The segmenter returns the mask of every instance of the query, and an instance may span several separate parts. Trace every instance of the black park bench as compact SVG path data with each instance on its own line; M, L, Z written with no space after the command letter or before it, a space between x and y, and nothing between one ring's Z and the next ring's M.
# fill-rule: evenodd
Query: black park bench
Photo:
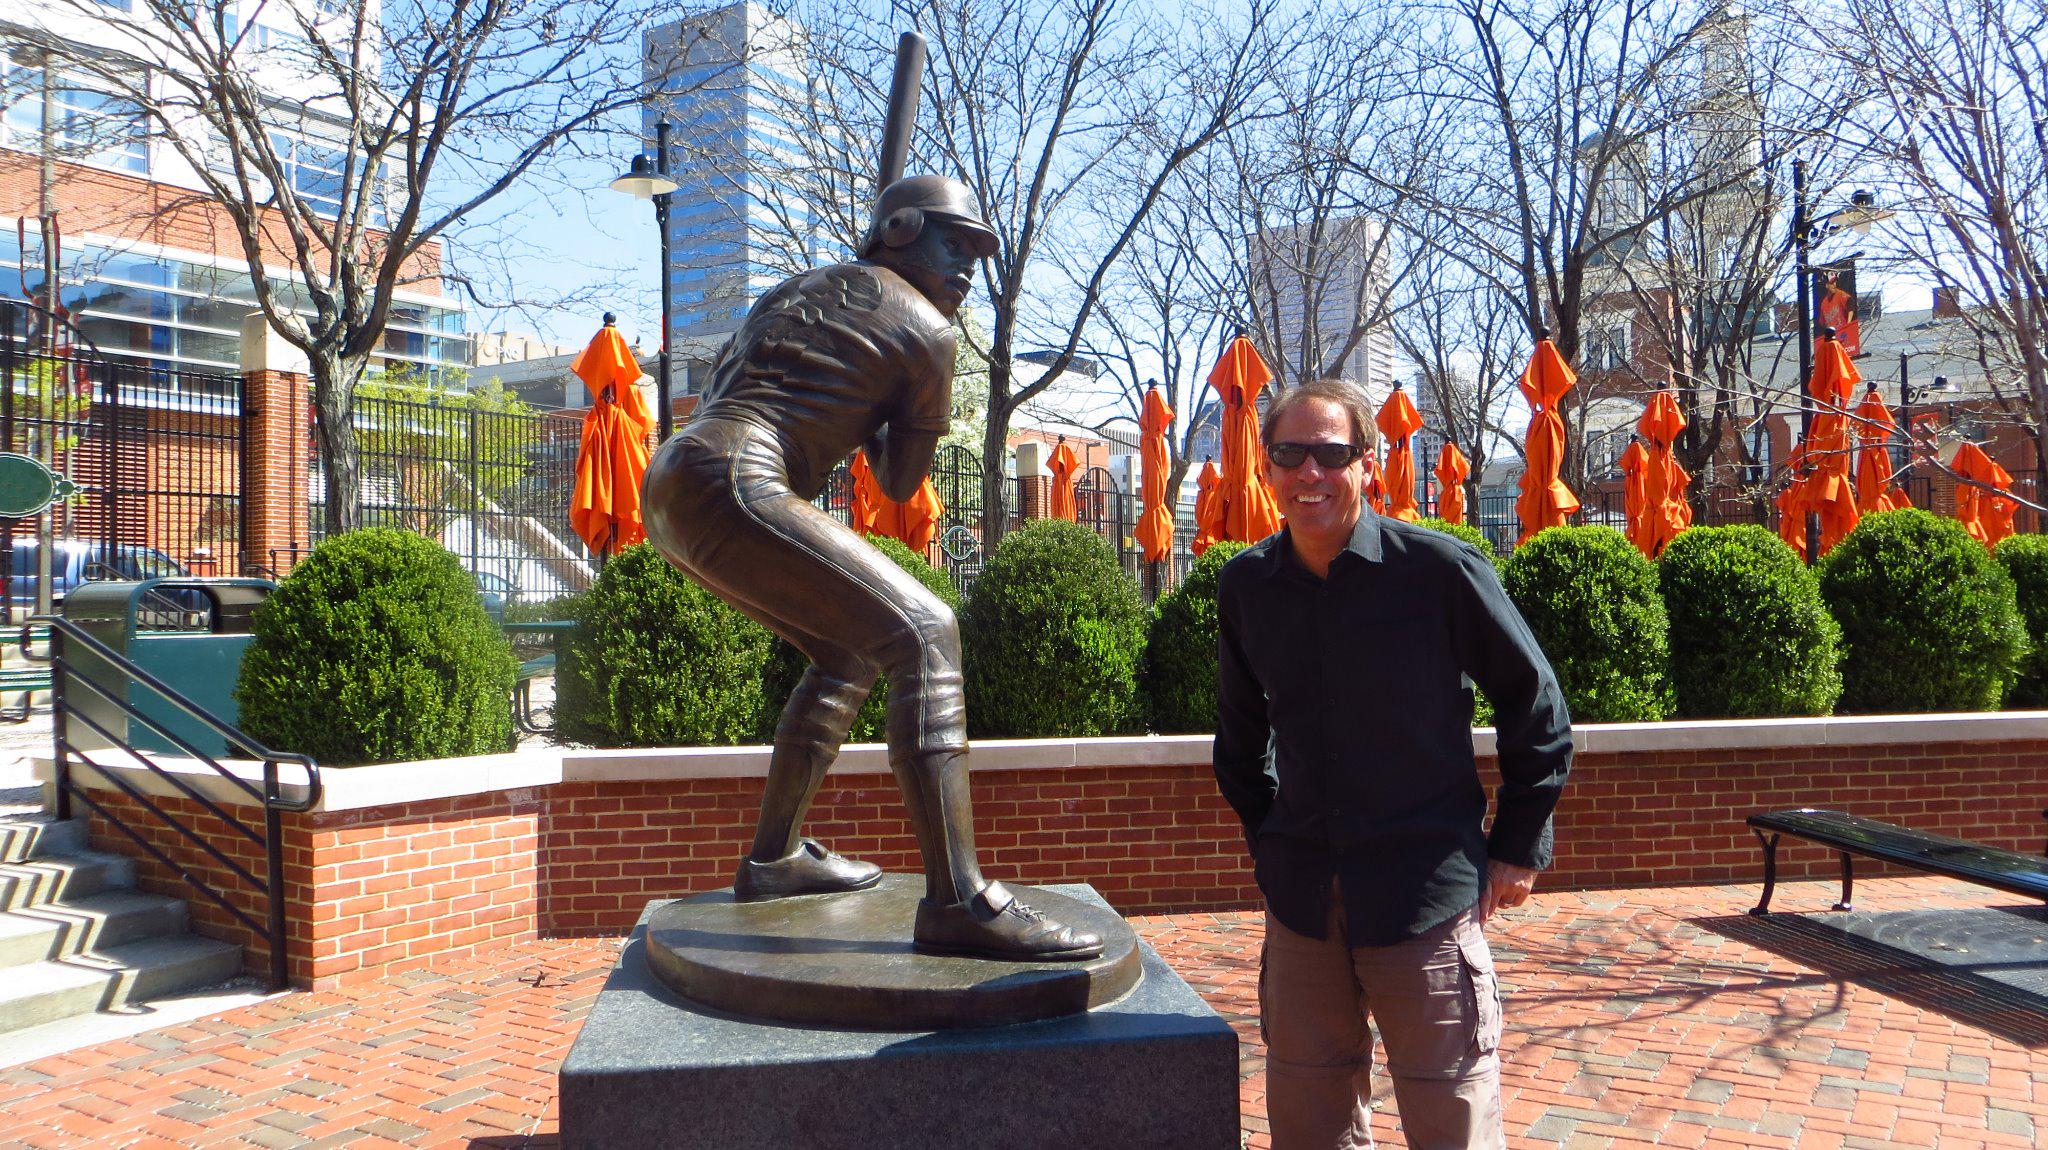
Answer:
M1842 889L1835 911L1850 910L1853 890L1852 856L1859 855L1925 872L1948 876L2010 893L2048 900L2048 858L2011 851L1830 810L1802 808L1756 814L1746 820L1764 847L1765 877L1760 903L1750 914L1767 915L1776 879L1776 848L1780 835L1789 835L1835 849L1840 854Z
M19 695L19 705L11 707L0 704L0 721L19 723L31 718L33 693L51 691L54 687L51 665L46 661L0 668L0 700L10 695ZM46 649L49 641L49 627L25 625L21 628L19 642L24 653L29 653L38 645Z
M531 685L534 679L553 675L556 669L561 641L576 626L572 620L522 623L501 623L501 629L511 638L543 639L549 646L549 650L521 659L515 678L513 697L513 716L516 728L527 733L546 735L552 733L552 724L542 725L534 713L531 698Z

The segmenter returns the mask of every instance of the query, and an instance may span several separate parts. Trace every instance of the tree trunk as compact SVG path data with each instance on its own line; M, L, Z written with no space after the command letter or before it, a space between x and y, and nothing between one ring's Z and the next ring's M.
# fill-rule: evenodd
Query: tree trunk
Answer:
M362 484L360 450L353 422L356 391L368 364L366 358L332 354L309 357L317 416L316 425L325 482L323 523L325 536L331 538L362 527Z
M1008 489L1004 475L1012 375L1008 360L1009 341L1005 333L999 331L992 346L988 368L988 396L982 455L982 493L983 497L982 546L985 563L991 556L1007 531Z

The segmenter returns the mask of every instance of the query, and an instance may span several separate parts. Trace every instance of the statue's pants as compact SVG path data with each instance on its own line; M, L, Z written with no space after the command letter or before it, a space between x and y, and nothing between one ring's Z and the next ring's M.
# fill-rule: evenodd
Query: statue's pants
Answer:
M947 857L972 859L971 823L960 842L941 841L950 823L966 822L963 750L967 747L958 627L950 607L860 536L792 491L776 433L742 420L696 420L662 447L649 469L643 512L650 540L681 571L800 649L811 661L779 720L757 857L776 848L795 849L796 826L879 673L888 675L887 741L931 874ZM957 759L959 780L941 778L944 762ZM778 794L795 789L794 809Z

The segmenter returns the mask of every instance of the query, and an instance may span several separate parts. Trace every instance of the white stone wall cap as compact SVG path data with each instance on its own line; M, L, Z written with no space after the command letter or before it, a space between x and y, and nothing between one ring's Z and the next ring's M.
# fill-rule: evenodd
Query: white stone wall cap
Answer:
M554 747L501 754L364 766L328 767L321 771L322 795L312 810L323 812L358 810L550 785L562 781L562 752ZM258 801L207 763L192 758L157 755L152 759L162 771L176 777L175 783L117 753L103 750L92 752L97 767L72 763L73 779L90 789L115 791L121 789L105 775L115 775L130 788L152 797L189 797L188 788L217 803L255 807ZM221 769L261 790L263 763L251 760L223 760ZM280 790L287 799L303 798L300 770L289 764L280 767ZM34 777L47 783L55 773L51 758L44 756L33 759Z
M534 749L502 754L370 766L325 768L319 812L348 811L578 782L656 781L766 777L770 751L766 746L654 749ZM1841 747L2048 740L2048 711L1972 714L1900 715L1582 725L1573 729L1579 753L1615 754L1808 747ZM976 740L971 747L977 773L1049 769L1207 765L1212 741L1210 735L1147 735L1080 739ZM159 756L157 763L216 802L254 805L246 795L198 761ZM844 747L832 775L888 775L887 749L877 743ZM135 764L111 765L112 753L93 752L133 787L150 795L177 795L175 787ZM238 777L260 783L261 763L236 760L222 764ZM1475 752L1484 758L1495 753L1495 731L1484 727L1473 732ZM92 768L75 767L75 776L92 789L115 789ZM50 779L50 759L34 759L37 779ZM285 793L296 792L287 766Z
M1049 458L1052 449L1051 445L1035 440L1022 440L1015 445L1014 453L1016 478L1023 479L1050 477Z
M243 372L268 371L308 376L310 368L306 353L290 342L272 326L264 312L252 310L242 318L239 365Z

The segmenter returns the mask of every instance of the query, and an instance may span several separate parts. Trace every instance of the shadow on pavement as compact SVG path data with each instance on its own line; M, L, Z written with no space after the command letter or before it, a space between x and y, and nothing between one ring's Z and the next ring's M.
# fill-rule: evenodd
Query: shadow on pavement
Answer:
M1736 915L1689 920L1701 928L1772 953L2034 1050L2048 1047L2048 909L2034 907L1868 913Z

